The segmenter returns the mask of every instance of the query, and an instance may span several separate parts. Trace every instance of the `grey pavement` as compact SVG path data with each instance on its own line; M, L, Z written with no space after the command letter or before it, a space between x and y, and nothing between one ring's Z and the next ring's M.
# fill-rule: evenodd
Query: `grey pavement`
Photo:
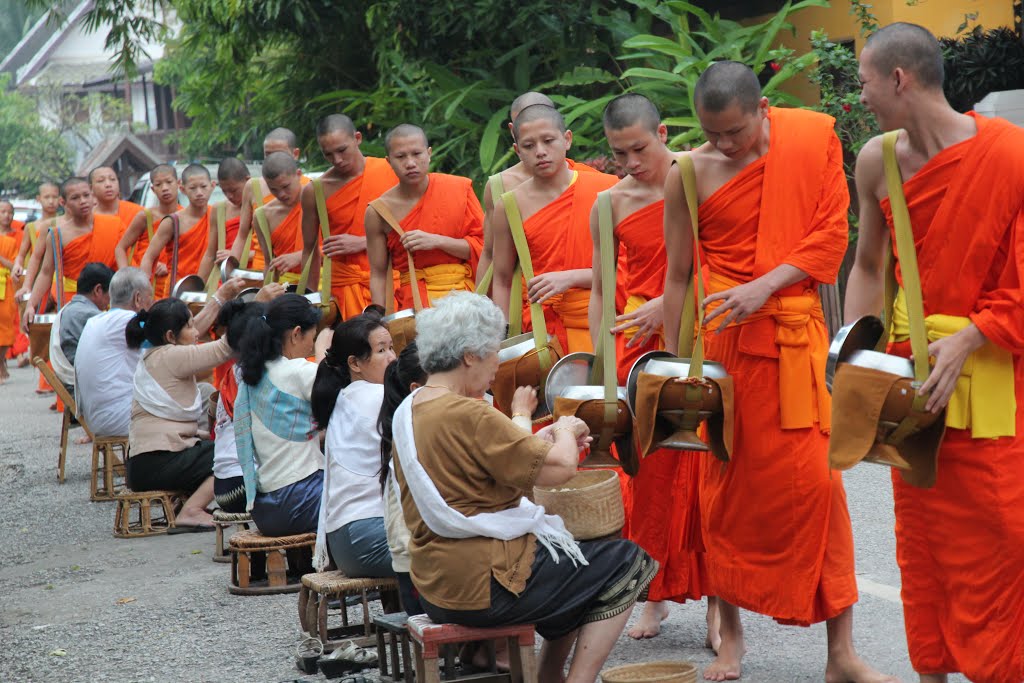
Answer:
M0 682L31 681L237 681L272 682L324 679L298 673L293 660L299 634L296 595L244 597L227 593L229 565L211 563L213 533L117 540L112 535L113 503L89 503L89 446L70 445L65 484L57 484L56 469L60 416L46 410L53 398L34 395L35 379L30 369L12 369L12 380L0 390ZM895 563L891 490L886 469L863 465L845 476L856 545L861 598L855 612L855 640L861 654L872 664L907 681L915 680L908 660L899 599L899 573ZM743 681L782 683L822 680L827 650L824 624L807 628L783 627L764 617L744 612L748 646ZM704 647L704 605L674 605L659 638L638 642L622 636L608 665L665 659L688 659L703 667L713 659Z

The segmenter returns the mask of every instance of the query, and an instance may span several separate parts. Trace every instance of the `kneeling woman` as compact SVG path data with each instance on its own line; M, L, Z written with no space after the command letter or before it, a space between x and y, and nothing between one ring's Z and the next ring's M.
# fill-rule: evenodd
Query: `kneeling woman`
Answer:
M544 640L538 680L562 680L566 657L576 644L568 681L594 681L630 615L634 602L656 573L657 564L636 545L626 540L575 542L558 517L547 515L523 496L536 485L557 486L567 482L576 472L580 448L590 441L585 423L566 416L532 436L479 398L490 386L498 365L497 352L506 327L501 311L488 299L471 293L453 293L417 315L417 343L421 365L428 375L426 384L401 403L393 419L395 467L404 515L411 532L411 575L424 609L433 621L476 626L533 623Z
M313 392L314 415L318 423L326 426L325 448L327 468L314 566L322 567L326 560L328 550L339 570L351 577L394 577L384 523L384 505L379 484L380 460L380 435L377 429L377 420L384 394L383 380L386 368L395 358L390 334L377 314L365 313L338 324L330 348L319 370Z
M281 536L316 531L323 480L322 458L310 401L317 364L306 359L314 354L319 362L331 335L324 333L315 341L319 312L302 296L286 293L267 304L264 315L250 320L242 340L239 364L241 378L235 403L234 423L236 447L246 489L246 506L261 533L268 536Z

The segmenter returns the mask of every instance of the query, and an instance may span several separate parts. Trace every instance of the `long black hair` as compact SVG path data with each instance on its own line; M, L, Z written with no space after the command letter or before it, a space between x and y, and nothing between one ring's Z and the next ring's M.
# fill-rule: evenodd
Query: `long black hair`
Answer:
M368 359L372 353L369 338L376 329L386 327L377 313L368 312L353 317L338 324L335 328L332 343L324 359L319 366L312 390L311 398L313 417L320 428L326 428L335 406L339 392L352 382L348 361L350 355L362 361Z
M238 363L243 381L250 386L257 386L265 375L265 364L282 356L285 335L296 327L304 332L316 327L320 318L320 312L305 298L296 294L286 293L272 300L267 306L263 314L249 319L240 342L240 354Z
M396 360L389 364L385 371L384 380L384 396L377 424L381 439L381 468L379 476L382 492L384 492L392 454L393 434L393 420L394 414L400 404L411 392L411 385L414 383L422 385L426 382L427 374L420 365L416 344L414 340L404 348Z
M125 337L128 348L133 349L139 349L144 342L148 342L151 346L156 347L168 344L166 334L169 330L176 338L192 317L187 305L181 300L174 298L166 298L156 302L147 310L139 311L134 317L130 319L125 329Z
M245 302L239 299L234 299L226 302L221 309L216 320L216 327L220 335L226 337L228 344L237 357L241 350L241 343L250 320L257 318L265 314L266 306L261 302Z

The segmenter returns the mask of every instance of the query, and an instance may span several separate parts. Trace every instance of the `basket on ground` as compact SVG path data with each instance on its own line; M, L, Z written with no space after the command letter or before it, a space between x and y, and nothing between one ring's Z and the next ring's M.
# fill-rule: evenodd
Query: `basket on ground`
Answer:
M692 663L685 661L658 661L620 666L601 672L600 676L602 683L697 683L697 669Z
M625 521L623 501L617 473L611 470L583 470L567 482L557 487L534 487L535 502L544 507L547 513L560 516L576 540L589 540L615 534L621 530Z

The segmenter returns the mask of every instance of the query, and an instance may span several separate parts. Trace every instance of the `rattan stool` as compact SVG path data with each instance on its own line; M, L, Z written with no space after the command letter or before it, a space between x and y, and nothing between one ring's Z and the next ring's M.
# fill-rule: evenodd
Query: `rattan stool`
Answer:
M441 647L445 645L462 644L477 641L497 641L504 640L508 642L510 658L510 670L508 674L498 674L495 670L488 680L505 680L511 683L537 683L537 673L534 656L534 627L530 625L502 626L489 628L474 628L451 624L435 624L425 614L409 617L407 624L409 635L413 642L415 654L416 678L417 683L438 683L442 680L438 663ZM452 670L451 666L447 664L444 681L458 681L467 678ZM471 674L470 679L479 680L480 674Z
M134 538L165 534L169 528L175 526L175 516L188 495L180 492L164 491L159 490L140 492L125 490L113 496L116 504L113 536L120 538Z
M236 527L236 531L247 531L252 522L251 517L248 513L229 513L217 508L213 513L213 523L215 527L215 547L212 560L219 563L229 563L231 559L225 544L224 531L232 526Z
M316 537L315 533L276 537L267 537L254 530L237 532L229 541L229 549L231 556L231 580L228 589L232 594L247 595L290 593L299 591L301 576L312 569L312 558Z
M90 501L110 501L115 499L115 495L126 488L125 477L125 464L127 460L129 447L129 440L127 436L94 436L92 446L92 469L90 495Z
M373 622L376 631L379 673L380 680L384 683L396 683L401 680L405 683L414 683L414 668L410 648L410 643L407 625L408 615L403 612L391 614L387 614L374 617Z
M301 580L302 586L299 595L299 617L302 630L311 636L319 639L323 645L325 653L331 651L343 640L353 640L358 647L368 647L376 644L375 632L369 609L369 592L379 591L383 597L384 592L392 592L397 603L397 580L389 578L349 578L339 571L305 574ZM348 596L359 596L362 608L363 618L361 624L350 623L345 602ZM333 599L339 599L342 603L340 613L342 624L332 628L328 628L328 602Z

